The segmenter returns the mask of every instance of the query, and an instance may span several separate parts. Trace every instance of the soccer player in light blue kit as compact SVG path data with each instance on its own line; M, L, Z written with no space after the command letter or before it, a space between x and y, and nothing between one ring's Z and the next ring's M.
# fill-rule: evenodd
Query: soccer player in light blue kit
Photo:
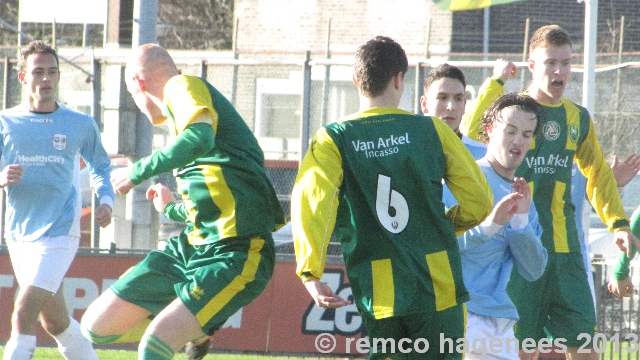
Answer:
M60 77L58 57L55 50L40 41L34 41L23 49L20 56L18 79L28 92L27 102L0 112L0 153L5 166L0 173L0 184L7 193L6 239L16 278L20 287L12 317L12 331L3 356L4 360L32 359L36 346L36 327L39 315L42 326L58 342L58 348L67 360L98 360L90 342L83 337L79 323L69 316L60 286L79 246L81 202L79 169L81 156L88 165L91 176L91 185L98 195L100 204L95 210L95 217L101 227L110 225L114 194L110 181L110 159L102 145L97 125L91 117L68 108L56 101L56 92Z
M486 146L479 142L472 140L467 136L462 134L459 127L465 112L466 99L465 95L466 81L463 72L457 67L444 63L430 70L423 81L423 88L424 94L420 99L421 110L424 115L436 117L445 122L456 134L460 138L476 161L485 156L486 150Z
M460 132L459 126L465 112L466 99L465 95L466 83L464 73L457 67L444 63L430 70L425 77L423 84L423 90L424 94L420 99L421 110L424 115L431 116L440 119L449 126L462 141L475 160L483 158L486 152L486 146L479 142L471 139ZM449 189L443 181L443 202L450 208L458 203Z
M483 223L458 237L461 255L464 282L470 294L470 300L467 304L468 313L466 338L468 343L466 359L518 359L518 344L513 331L513 326L518 319L517 310L506 291L513 267L527 280L534 281L543 274L547 261L547 251L542 245L540 238L542 231L528 185L523 178L514 178L515 172L522 161L538 129L542 109L531 97L515 94L508 94L498 99L487 111L482 122L485 130L480 134L487 144L487 152L484 158L477 161L491 188L495 201L493 211Z

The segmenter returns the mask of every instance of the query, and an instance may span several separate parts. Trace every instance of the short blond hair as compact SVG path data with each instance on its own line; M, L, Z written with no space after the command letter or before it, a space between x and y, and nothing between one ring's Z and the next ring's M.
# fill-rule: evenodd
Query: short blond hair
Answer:
M572 46L571 40L568 32L558 25L547 25L541 27L534 32L531 38L529 48L529 55L538 48L545 48L551 46L562 46L567 45Z

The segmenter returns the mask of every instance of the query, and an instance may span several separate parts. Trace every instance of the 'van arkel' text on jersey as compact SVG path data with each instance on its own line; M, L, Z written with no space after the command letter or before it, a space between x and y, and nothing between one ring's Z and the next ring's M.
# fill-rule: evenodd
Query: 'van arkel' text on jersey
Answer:
M559 155L550 154L548 158L542 156L534 157L527 157L526 160L527 166L530 168L534 168L534 172L537 174L547 173L548 174L553 174L556 172L556 168L567 168L571 163L568 155L563 158Z
M410 143L408 133L405 134L400 136L391 135L387 138L380 137L376 140L360 140L352 141L352 144L356 152L364 152L367 158L378 157L383 157L400 152L398 146Z

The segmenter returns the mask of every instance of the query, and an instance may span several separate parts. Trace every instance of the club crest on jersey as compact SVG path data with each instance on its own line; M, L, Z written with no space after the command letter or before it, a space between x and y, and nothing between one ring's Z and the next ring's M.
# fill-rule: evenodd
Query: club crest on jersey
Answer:
M569 136L572 142L575 143L577 142L579 135L579 131L578 127L574 124L570 124L569 127Z
M67 136L63 134L54 134L53 143L53 148L59 150L63 150L66 148Z
M558 123L554 121L547 121L543 127L543 134L546 140L553 141L559 138L560 134L560 127Z

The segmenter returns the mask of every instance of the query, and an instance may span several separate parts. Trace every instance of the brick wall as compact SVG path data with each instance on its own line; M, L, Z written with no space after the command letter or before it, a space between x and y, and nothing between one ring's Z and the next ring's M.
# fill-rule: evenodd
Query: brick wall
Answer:
M431 22L430 51L440 53L448 51L451 34L452 13L448 12L438 11L431 0L390 0L386 1L368 0L318 0L314 1L280 0L235 0L235 16L239 19L238 48L241 53L273 51L298 52L310 51L320 54L325 52L327 37L328 19L331 18L331 53L352 54L359 44L376 35L384 35L392 37L402 45L410 56L424 56L426 43L428 18L432 18Z

